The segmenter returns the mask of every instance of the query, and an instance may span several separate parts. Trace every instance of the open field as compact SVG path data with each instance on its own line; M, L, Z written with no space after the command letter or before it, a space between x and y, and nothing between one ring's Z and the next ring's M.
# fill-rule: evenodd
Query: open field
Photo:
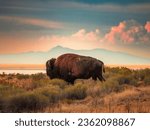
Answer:
M103 76L106 78L106 82L101 83L100 81L94 81L90 79L88 80L76 80L74 85L69 84L62 80L56 79L50 80L46 75L42 73L29 75L27 74L0 74L0 112L150 112L150 69L133 70L123 67L115 67L111 68L106 66L106 72Z

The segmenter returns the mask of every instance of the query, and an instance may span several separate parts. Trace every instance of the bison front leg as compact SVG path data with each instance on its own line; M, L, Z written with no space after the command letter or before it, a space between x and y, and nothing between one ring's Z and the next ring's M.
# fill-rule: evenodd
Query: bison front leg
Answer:
M92 79L96 81L97 79L97 77L96 76L92 76Z
M72 76L68 76L66 80L68 82L72 84L74 84L74 82L76 79L76 78Z

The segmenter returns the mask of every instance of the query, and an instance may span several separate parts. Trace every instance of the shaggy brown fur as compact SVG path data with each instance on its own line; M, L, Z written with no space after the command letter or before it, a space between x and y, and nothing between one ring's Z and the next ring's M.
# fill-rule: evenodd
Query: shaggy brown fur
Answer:
M73 83L77 79L87 79L91 77L92 77L93 80L97 80L97 78L101 81L105 81L105 80L102 75L103 72L105 72L104 65L105 64L101 61L91 57L76 55L78 54L73 54L67 53L69 54L64 54L60 56L56 59L53 58L48 61L47 61L46 65L47 75L51 78L59 78L63 79L68 82Z

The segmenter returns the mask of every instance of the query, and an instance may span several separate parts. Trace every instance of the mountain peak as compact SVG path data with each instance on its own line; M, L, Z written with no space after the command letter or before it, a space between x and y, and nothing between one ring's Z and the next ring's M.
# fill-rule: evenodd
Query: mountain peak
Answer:
M59 45L56 46L51 49L60 49L65 48Z
M74 49L72 49L58 45L59 46L56 46L50 49L49 51L52 52L52 51L54 52L57 51L55 52L60 52L60 53L64 51L72 51Z
M99 48L90 50L76 50L65 47L59 45L52 48L47 52L43 52L25 53L21 53L18 55L14 54L6 55L0 55L0 63L4 63L8 64L13 63L17 64L20 63L25 64L29 64L33 63L38 64L45 63L48 59L52 58L56 58L61 55L67 53L73 53L82 55L89 56L102 60L105 64L150 64L150 59L148 58L143 58L136 56L134 56L130 54L119 52L112 51Z

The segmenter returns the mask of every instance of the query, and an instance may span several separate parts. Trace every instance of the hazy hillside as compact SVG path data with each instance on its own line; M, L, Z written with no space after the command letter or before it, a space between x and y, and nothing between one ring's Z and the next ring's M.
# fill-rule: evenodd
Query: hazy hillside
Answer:
M101 49L85 50L75 50L67 48L61 47L62 46L57 46L46 52L31 52L15 54L6 54L0 55L0 64L45 64L45 62L49 59L53 57L57 57L62 54L67 53L73 53L90 56L97 58L103 61L104 61L105 64L150 64L150 58L144 58L131 55L126 53L110 51L110 50Z

